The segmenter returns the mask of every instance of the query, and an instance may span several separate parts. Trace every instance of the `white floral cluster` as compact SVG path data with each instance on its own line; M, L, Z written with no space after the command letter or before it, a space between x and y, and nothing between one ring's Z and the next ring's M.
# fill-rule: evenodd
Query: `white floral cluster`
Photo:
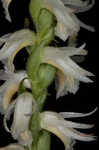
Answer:
M16 55L21 49L27 46L32 46L35 42L36 35L31 31L27 29L22 29L24 30L17 31L13 33L7 34L0 38L0 60L4 65L5 70L0 70L0 80L6 81L0 87L0 111L4 116L4 125L6 130L12 134L13 138L18 140L18 144L12 144L6 147L0 149L1 150L24 150L24 146L31 148L32 138L31 132L28 127L30 118L32 113L36 109L37 105L31 93L27 92L20 95L12 102L13 96L18 90L21 82L23 79L25 88L31 88L29 81L27 78L27 74L25 70L19 71L15 70L13 62ZM55 35L64 41L71 37L71 44L66 47L61 47L57 48L48 46L44 48L44 52L41 56L42 63L50 64L57 68L56 76L57 76L56 84L57 98L65 95L69 92L75 94L79 88L80 81L87 83L94 82L87 76L93 76L93 74L85 70L77 65L70 56L81 55L86 55L88 51L84 50L85 44L78 48L74 47L75 43L75 39L81 27L85 28L93 32L94 28L84 24L76 17L75 13L83 12L89 10L94 4L94 0L89 5L89 0L84 1L80 0L42 0L43 5L42 7L49 9L56 17L57 21L57 25L55 29ZM49 111L42 112L40 115L40 124L41 128L49 131L53 133L59 137L63 142L65 146L66 150L71 150L76 140L87 141L91 141L95 139L95 137L91 135L87 135L76 130L77 129L88 129L94 126L93 125L76 123L71 121L68 121L67 118L82 117L90 115L96 111L96 109L88 114L68 112L57 113ZM11 0L2 0L3 6L5 10L6 17L10 22L11 20L8 9ZM9 120L11 115L14 111L13 121L10 130L7 125L7 120ZM33 105L34 110L32 108Z

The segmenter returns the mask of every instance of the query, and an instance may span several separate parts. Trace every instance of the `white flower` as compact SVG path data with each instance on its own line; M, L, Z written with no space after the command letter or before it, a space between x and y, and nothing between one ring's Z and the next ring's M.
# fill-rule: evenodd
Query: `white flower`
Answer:
M45 49L42 57L42 61L43 63L47 63L52 65L58 68L57 74L58 78L58 81L56 80L57 96L57 98L61 96L63 96L69 92L75 94L79 88L79 81L86 82L84 83L93 82L86 76L93 76L93 74L83 69L76 64L70 57L76 55L85 55L88 53L84 50L83 49L85 45L82 46L78 48L70 47L62 47L58 48L50 47L45 47ZM58 85L57 83L58 82Z
M75 142L75 140L84 141L91 141L95 140L95 137L92 135L87 135L76 130L77 129L88 129L93 127L93 125L87 124L76 123L71 121L64 120L64 118L59 114L54 112L46 111L42 113L41 114L41 128L49 131L53 133L58 137L61 139L65 146L65 148L66 150L70 150L72 149ZM84 117L84 114L83 115ZM86 114L85 115L86 117ZM78 116L79 118L79 115Z
M32 137L31 133L29 129L29 121L33 111L34 108L34 110L36 109L36 105L35 101L33 97L29 92L26 92L18 96L15 100L15 101L10 104L4 117L4 126L5 128L9 133L10 131L14 139L17 139L19 143L26 146L26 145L30 146L32 143ZM14 110L13 124L12 122L11 130L9 130L7 126L7 122L6 121L10 119L11 114ZM33 103L33 108L32 106Z
M93 32L94 30L94 28L87 25L86 25L79 20L74 13L75 13L75 9L73 9L67 6L65 6L63 2L65 1L65 4L67 4L71 6L73 3L73 6L81 6L82 3L85 6L89 5L86 2L78 1L73 2L73 0L72 1L70 0L71 1L67 0L69 1L65 0L67 1L64 0L62 3L62 0L44 0L45 5L43 6L45 7L51 11L53 12L57 19L57 25L55 31L56 36L58 36L60 38L65 41L68 37L74 33L79 31L80 30L80 26L85 28Z
M11 99L16 92L17 92L21 81L26 77L27 77L27 75L25 71L21 71L14 73L6 71L0 70L0 80L6 81L5 82L2 86L1 84L0 91L0 112L4 114L6 111L8 107L10 102L11 102ZM30 88L30 84L28 80L27 79L24 83L24 85L29 88Z
M0 52L0 61L1 61L7 66L9 70L14 71L14 67L13 62L14 58L19 51L23 48L27 46L29 46L33 45L35 40L35 36L33 32L27 29L22 29L24 30L17 31L11 34L4 35L4 36L0 38L0 46L3 43L5 43L1 49Z
M25 150L24 147L20 146L22 145L16 144L11 144L5 147L0 148L0 150Z
M56 36L57 36L63 40L65 41L68 37L74 33L79 31L80 30L80 26L89 30L93 32L94 30L94 28L90 26L86 25L79 20L75 15L74 13L76 13L85 11L89 10L94 4L95 2L96 1L92 0L92 4L89 4L89 0L84 1L84 2L80 0L43 0L41 6L42 4L42 8L46 8L53 12L57 19L57 25L55 31ZM11 20L9 13L8 8L8 7L12 0L2 0L3 6L5 10L6 16L6 17L10 22Z

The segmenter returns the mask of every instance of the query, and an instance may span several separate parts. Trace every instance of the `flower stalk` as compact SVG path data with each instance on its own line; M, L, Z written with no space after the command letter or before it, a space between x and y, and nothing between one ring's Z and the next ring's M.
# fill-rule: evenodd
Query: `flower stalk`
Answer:
M41 64L42 60L43 50L44 52L44 47L49 44L54 39L54 35L55 21L55 16L50 12L46 9L41 9L41 1L30 0L30 11L31 17L33 20L33 21L35 24L37 32L37 35L35 44L32 48L32 50L27 62L27 71L28 75L31 80L31 84L32 92L34 96L38 106L38 110L32 115L30 123L30 128L32 132L33 141L32 146L32 150L40 150L38 149L45 150L46 148L45 146L44 146L47 140L47 149L48 150L50 149L50 134L46 131L42 131L42 135L39 134L41 134L40 129L40 120L39 115L40 117L40 111L42 111L43 106L45 102L47 94L47 87L51 84L55 77L56 72L56 68L48 64ZM40 8L35 8L38 7Z

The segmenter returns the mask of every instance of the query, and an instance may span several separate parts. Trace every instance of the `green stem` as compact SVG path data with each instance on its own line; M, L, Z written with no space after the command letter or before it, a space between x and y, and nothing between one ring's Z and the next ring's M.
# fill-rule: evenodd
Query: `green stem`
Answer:
M48 10L45 8L44 7L44 1L40 0L30 0L29 9L30 15L35 25L37 33L36 37L36 41L34 46L28 49L28 51L30 55L28 59L26 67L28 76L30 79L31 83L31 87L33 96L35 99L37 104L37 108L36 112L33 112L30 122L30 129L32 133L33 141L32 146L32 150L49 150L50 148L50 135L47 131L41 130L40 125L40 113L43 109L47 95L47 90L48 86L52 83L55 77L56 72L56 68L53 67L53 66L46 64L42 64L42 58L44 47L48 45L54 38L54 32L56 24L56 19L54 15Z
M50 137L50 133L44 130L44 131L41 132L39 138L37 148L37 150L49 150L50 145L51 141Z

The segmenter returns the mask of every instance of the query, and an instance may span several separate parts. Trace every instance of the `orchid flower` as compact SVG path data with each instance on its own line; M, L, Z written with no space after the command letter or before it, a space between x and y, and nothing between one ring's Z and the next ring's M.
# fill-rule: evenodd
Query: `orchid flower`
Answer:
M62 0L44 0L45 2L45 4L46 8L53 12L57 19L57 25L55 30L56 34L56 36L57 36L63 40L64 41L71 35L80 30L80 27L86 28L86 29L91 31L94 32L94 28L90 26L86 25L79 20L75 15L74 13L76 12L75 9L73 9L65 5L65 6L64 7L64 2L65 1L65 2L65 4L69 4L72 5L72 3L75 7L80 5L80 7L83 3L84 6L87 6L88 0L87 2L83 2L78 0L78 1L73 2L73 0L72 1L64 0L63 3ZM91 8L93 5L92 3Z
M57 97L63 96L69 92L75 94L79 88L79 81L81 81L87 83L92 82L93 81L86 76L93 76L93 74L83 69L76 64L70 57L76 55L85 55L88 53L83 49L85 45L85 44L78 48L70 47L62 47L58 48L50 47L45 47L44 53L42 57L42 59L43 63L47 63L52 65L58 68L57 77L58 77L58 81L56 80Z
M61 139L65 146L65 148L66 150L70 150L72 149L75 142L75 140L84 141L91 141L95 140L95 137L92 135L87 135L76 130L77 129L88 129L93 127L93 125L87 124L76 123L71 121L65 120L64 119L62 116L63 115L57 114L59 113L48 111L46 111L41 113L41 128L46 130L54 134ZM83 117L85 115L85 116L89 114L84 114L83 113ZM75 117L80 117L79 113L78 112L78 116ZM72 114L75 114L73 113L71 113L71 118L72 116ZM95 112L94 110L93 112Z
M24 147L20 146L22 145L16 144L11 144L5 147L1 148L0 149L1 150L25 150Z
M29 92L26 92L18 96L15 100L15 101L12 102L8 108L4 117L4 124L5 128L9 133L10 131L14 139L17 139L19 143L25 146L27 145L30 146L32 142L32 137L31 133L29 129L29 121L32 114L33 108L34 110L36 109L36 105L35 101L33 97ZM14 111L14 115L13 122L11 127L11 131L9 128L8 130L7 124L7 120L9 120L10 116L13 111ZM32 104L34 104L33 107L32 109Z
M75 15L74 13L77 12L81 12L81 10L84 11L89 10L94 4L94 0L92 2L92 4L88 4L89 2L89 0L88 0L84 2L80 0L74 0L76 1L70 0L43 0L42 2L42 4L43 2L42 7L44 7L48 9L53 12L54 16L55 15L57 19L57 25L55 31L56 36L57 36L63 40L64 41L71 35L74 33L79 31L80 30L80 26L87 29L88 30L92 31L93 32L94 32L94 28L90 26L86 25L79 20ZM11 0L2 0L4 8L5 8L6 16L7 19L10 20L11 20L9 14L8 9L9 3L10 5ZM71 9L70 7L71 5Z
M6 71L0 70L0 80L6 81L5 82L2 86L1 84L0 91L0 111L3 115L5 113L11 101L11 99L16 92L18 91L20 83L26 76L27 78L27 75L25 71L20 71L15 73L9 72L11 71ZM25 79L24 84L26 87L30 87L30 84L28 80L26 80Z
M4 36L0 38L0 44L1 42L0 46L3 43L5 43L3 47L1 48L0 53L0 61L1 61L7 66L9 70L14 71L14 66L13 64L14 58L19 51L23 48L27 46L29 46L33 45L35 40L35 36L33 32L27 29L22 29L24 30L20 30L15 32L11 34L4 35Z

